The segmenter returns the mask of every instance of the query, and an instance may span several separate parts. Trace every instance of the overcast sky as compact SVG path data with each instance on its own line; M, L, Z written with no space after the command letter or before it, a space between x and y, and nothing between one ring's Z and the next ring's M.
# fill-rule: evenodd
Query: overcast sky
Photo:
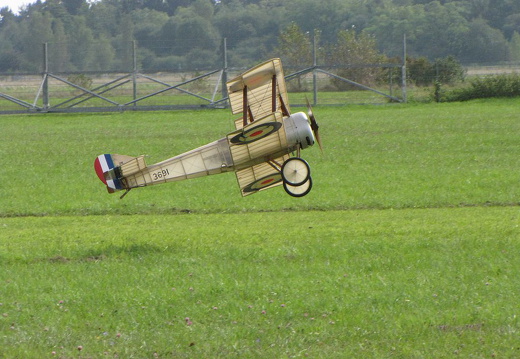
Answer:
M10 8L14 13L18 13L21 6L31 3L33 3L37 0L0 0L0 8L6 7L6 6Z

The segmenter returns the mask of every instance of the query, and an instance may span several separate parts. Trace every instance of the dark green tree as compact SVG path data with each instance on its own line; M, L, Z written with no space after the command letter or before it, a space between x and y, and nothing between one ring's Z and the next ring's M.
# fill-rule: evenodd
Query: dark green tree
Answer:
M78 15L88 6L86 0L63 0L63 4L69 14L74 15Z
M118 34L115 38L115 46L116 57L118 60L118 69L125 71L132 71L134 63L133 58L133 46L134 37L133 33L134 29L134 24L130 14L123 14L120 21Z
M193 2L193 0L142 0L144 8L147 8L163 12L170 16L174 15L179 7L186 7L190 6Z
M115 57L115 51L109 39L102 35L93 42L92 49L93 55L91 59L92 63L90 68L95 71L102 71L111 70L112 68Z
M106 1L101 1L92 3L86 16L87 24L97 36L102 34L110 38L113 38L119 34L119 25L123 17L117 6Z
M274 51L274 56L282 58L285 68L292 68L296 70L300 70L308 67L313 64L313 40L308 32L303 32L297 24L293 22L280 34L277 46ZM301 76L298 76L296 83L291 83L293 91L301 91L305 90L303 84Z
M464 50L465 38L469 28L468 22L462 15L459 8L452 2L442 6L438 1L434 1L424 6L424 16L421 22L416 22L416 41L411 42L415 53L425 56L431 59L452 55L457 56L461 56Z
M162 46L159 42L161 35L161 30L170 19L166 13L146 8L134 11L131 15L134 26L133 32L135 40L137 40L139 48L145 48L154 51L159 51Z
M320 29L322 36L322 40L327 43L335 43L338 29L346 29L348 25L349 14L348 9L348 2L341 0L315 1L316 0L290 0L285 3L287 11L287 21L294 22L305 32L311 32L315 29Z
M189 53L193 48L212 49L217 49L219 42L219 38L217 32L212 23L213 7L209 0L196 0L192 6L178 8L176 14L173 18L173 22L175 26L175 37L176 53L181 55Z
M313 45L311 37L308 32L303 32L299 26L294 21L285 28L279 35L278 45L275 49L274 54L283 60L285 66L300 69L308 67L313 63Z
M67 35L63 22L59 19L54 19L52 27L53 31L53 37L52 42L49 43L49 54L50 70L52 71L61 72L69 70L70 61L69 50L69 38Z
M338 40L336 44L331 46L327 60L327 64L340 67L338 74L343 77L358 83L371 86L375 85L382 75L384 71L379 67L369 65L379 64L385 60L385 56L381 54L377 48L377 44L373 36L365 32L357 33L353 31L340 30L337 36ZM336 79L332 79L333 83L340 89L351 89L352 85Z
M235 0L224 4L218 4L213 22L221 37L227 39L228 51L228 56L236 64L240 66L248 66L253 64L261 58L266 56L276 45L281 25L287 24L284 16L286 7L280 6L273 1L266 1L259 5L255 4L243 4L241 1Z
M427 22L423 5L405 6L399 6L389 5L377 10L370 25L365 30L377 39L380 51L392 57L403 55L403 39L406 34L408 46L408 53L412 56L416 56L420 55L413 45L421 42L422 31L421 27Z
M503 27L503 31L504 35L507 39L511 39L514 33L515 32L520 33L520 13L516 13L510 15L505 18L505 21Z
M504 61L509 59L509 45L504 36L500 31L489 26L485 20L481 19L476 19L470 23L469 29L464 38L464 44L461 52L458 57L462 62L479 62L483 63L488 62Z
M16 17L10 8L6 7L1 7L0 10L0 30L8 24L8 23L16 21Z
M42 12L34 12L24 23L21 29L21 41L20 45L23 56L26 62L31 64L31 70L42 71L42 62L43 44L51 41L53 37L52 24L52 17L50 13Z

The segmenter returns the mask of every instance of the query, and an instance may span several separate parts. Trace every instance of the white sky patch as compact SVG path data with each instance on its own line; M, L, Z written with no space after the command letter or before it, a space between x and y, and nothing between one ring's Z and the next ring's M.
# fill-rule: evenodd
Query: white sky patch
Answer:
M14 12L12 13L18 14L21 7L32 3L37 2L34 0L0 0L0 8L8 7Z

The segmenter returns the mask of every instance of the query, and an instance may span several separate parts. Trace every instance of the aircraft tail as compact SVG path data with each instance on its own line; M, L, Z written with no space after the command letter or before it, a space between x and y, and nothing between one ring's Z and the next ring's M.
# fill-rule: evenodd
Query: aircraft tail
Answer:
M146 167L144 156L134 157L112 154L102 154L97 157L94 163L95 170L98 177L107 187L108 192L111 193L125 189L130 189L126 184L125 177L140 171Z

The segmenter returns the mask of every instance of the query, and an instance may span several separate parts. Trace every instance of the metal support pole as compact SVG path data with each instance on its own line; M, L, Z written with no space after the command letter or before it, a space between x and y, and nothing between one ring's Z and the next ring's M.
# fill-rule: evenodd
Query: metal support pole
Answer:
M313 105L316 106L317 104L318 89L317 82L317 74L316 70L317 64L316 41L315 30L313 30L313 40L312 38L313 46L313 93L314 101Z
M390 96L393 96L393 68L392 66L389 70L389 90Z
M42 91L43 109L46 110L50 107L49 100L48 78L48 44L46 41L43 45L43 76Z
M133 84L133 100L135 101L137 98L137 65L136 42L134 39L132 42L132 46L133 66L133 74L132 78ZM138 102L134 102L134 106L136 106Z
M227 73L228 69L227 56L227 40L225 37L223 40L223 64L222 83L222 87L221 91L223 99L228 97L226 82L227 84Z
M406 38L406 34L404 34L403 37L403 54L402 75L402 90L403 102L406 103L407 101L407 84L406 79L407 75L406 66L407 59Z

